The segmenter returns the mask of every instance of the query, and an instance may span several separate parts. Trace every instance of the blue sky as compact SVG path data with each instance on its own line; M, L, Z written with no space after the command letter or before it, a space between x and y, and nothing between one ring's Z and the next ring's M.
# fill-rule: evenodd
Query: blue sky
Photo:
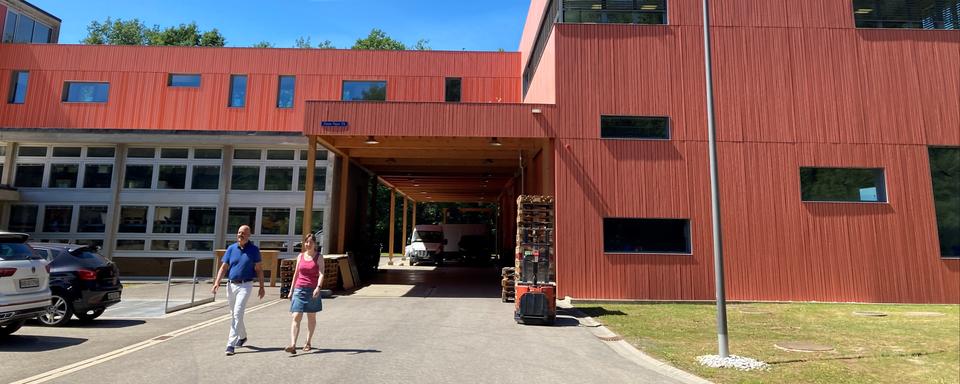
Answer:
M310 37L313 43L330 39L337 48L349 48L357 38L366 36L372 28L380 28L393 38L412 46L418 39L426 39L433 50L517 50L530 0L241 0L82 0L30 0L30 2L62 19L60 43L75 44L86 36L86 26L93 20L103 21L106 17L127 19L138 18L148 26L156 24L162 27L195 21L202 30L217 28L225 36L228 46L249 46L264 39L278 47L291 47L299 36Z

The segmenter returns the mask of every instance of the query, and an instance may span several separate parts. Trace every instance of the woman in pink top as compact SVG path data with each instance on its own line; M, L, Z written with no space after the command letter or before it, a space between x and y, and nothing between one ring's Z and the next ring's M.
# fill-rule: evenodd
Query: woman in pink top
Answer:
M302 245L303 252L298 255L293 277L293 290L289 296L291 300L290 312L292 313L291 336L291 344L283 350L292 354L296 354L296 344L303 314L307 313L308 327L308 338L303 350L311 351L311 342L316 326L316 313L322 310L322 304L320 294L323 275L323 257L316 254L316 240L313 234L307 234L304 239Z

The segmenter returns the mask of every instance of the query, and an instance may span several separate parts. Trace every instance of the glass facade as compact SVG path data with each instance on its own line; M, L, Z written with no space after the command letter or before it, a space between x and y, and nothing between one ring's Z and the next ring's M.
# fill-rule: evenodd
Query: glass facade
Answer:
M230 107L241 108L245 106L246 99L247 77L246 75L230 75L230 85L228 106Z
M940 254L945 257L960 257L960 147L933 147L928 149L931 174L933 195L935 205Z
M2 42L7 43L51 43L52 30L49 26L37 21L30 17L8 9L6 16L3 33Z
M279 76L278 81L277 108L293 108L294 104L295 86L295 76Z
M25 101L29 77L29 71L13 71L11 78L11 84L8 99L8 103L15 104L23 104Z
M960 0L915 0L911 1L897 0L852 0L852 6L857 28L890 28L960 30Z
M562 21L566 23L607 23L630 24L667 24L667 0L563 0L562 7Z

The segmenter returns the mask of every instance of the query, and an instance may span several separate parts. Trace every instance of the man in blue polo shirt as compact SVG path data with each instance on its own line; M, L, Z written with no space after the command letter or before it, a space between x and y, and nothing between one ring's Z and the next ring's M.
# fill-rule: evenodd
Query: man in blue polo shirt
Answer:
M245 224L238 228L237 242L228 247L224 255L211 292L216 294L224 274L228 272L228 301L232 319L226 352L228 356L233 355L236 347L242 347L247 339L243 318L246 305L252 290L252 282L255 276L259 282L259 298L263 299L265 293L263 272L261 264L261 256L258 247L249 241L250 235L250 227Z

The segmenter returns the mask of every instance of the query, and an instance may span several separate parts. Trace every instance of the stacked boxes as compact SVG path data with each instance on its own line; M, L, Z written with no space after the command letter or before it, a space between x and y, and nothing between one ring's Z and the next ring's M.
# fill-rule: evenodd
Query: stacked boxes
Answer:
M516 278L515 267L506 267L502 269L502 302L507 302L514 301L515 297Z
M516 275L515 292L515 321L522 323L554 324L556 312L556 297L554 241L555 237L554 198L550 196L522 195L517 198L517 226L515 268Z
M284 299L289 297L292 287L293 282L292 280L296 263L296 259L286 259L280 261L280 272L279 276L281 281L280 293L280 297Z

